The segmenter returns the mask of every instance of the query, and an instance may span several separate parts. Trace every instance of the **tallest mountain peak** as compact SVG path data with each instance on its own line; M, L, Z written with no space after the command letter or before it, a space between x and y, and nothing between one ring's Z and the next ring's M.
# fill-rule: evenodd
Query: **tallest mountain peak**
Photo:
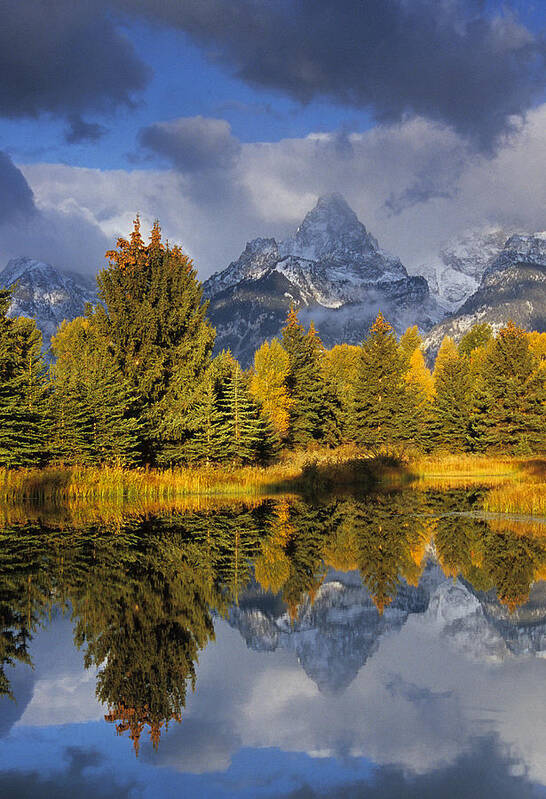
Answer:
M344 196L338 192L332 192L320 196L318 199L314 209L323 209L342 215L348 215L356 217L356 215Z
M282 254L320 261L328 260L335 261L341 258L346 262L349 255L368 256L378 250L377 241L367 231L343 196L338 193L331 193L319 197L313 209L309 211L295 233L279 246Z

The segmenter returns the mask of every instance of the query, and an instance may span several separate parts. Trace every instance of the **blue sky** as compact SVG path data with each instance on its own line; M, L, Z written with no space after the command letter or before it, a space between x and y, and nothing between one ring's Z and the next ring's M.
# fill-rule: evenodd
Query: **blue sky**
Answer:
M444 240L474 224L543 229L541 186L517 186L512 201L491 196L528 169L518 146L530 135L538 185L537 153L542 152L546 46L546 7L537 0L314 0L184 0L84 0L1 0L4 23L0 32L0 151L9 160L0 171L0 189L10 200L5 214L0 204L0 262L24 253L87 272L97 270L101 253L140 211L146 224L158 216L170 238L180 241L197 262L203 276L226 265L256 234L281 236L293 228L321 193L340 190L384 245L395 252L411 270L434 257ZM465 186L484 165L494 187L465 197ZM26 198L19 203L21 176L34 195L35 213L30 215ZM82 243L76 256L65 242L71 237ZM95 195L98 182L104 187L101 199Z

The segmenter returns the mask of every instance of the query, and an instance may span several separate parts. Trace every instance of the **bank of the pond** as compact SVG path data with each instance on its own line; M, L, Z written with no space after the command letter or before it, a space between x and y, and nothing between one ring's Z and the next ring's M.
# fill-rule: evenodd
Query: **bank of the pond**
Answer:
M262 496L269 493L309 490L338 486L359 484L368 485L388 474L401 475L406 473L405 467L387 459L364 456L352 447L287 453L274 464L267 466L220 466L216 465L167 469L138 469L49 466L41 469L0 470L0 500L14 502L30 499L57 501L78 499L129 498L168 499L179 496Z
M334 449L287 452L274 464L267 466L215 466L183 467L165 470L50 466L43 469L0 470L0 500L4 502L42 501L57 502L69 501L132 500L161 502L188 496L262 497L270 494L333 491L347 489L369 490L380 485L394 487L416 481L441 486L477 483L494 487L488 494L487 510L538 514L544 512L545 494L546 460L538 458L497 457L468 455L450 455L419 457L397 460L391 457L371 457L352 446L344 446Z

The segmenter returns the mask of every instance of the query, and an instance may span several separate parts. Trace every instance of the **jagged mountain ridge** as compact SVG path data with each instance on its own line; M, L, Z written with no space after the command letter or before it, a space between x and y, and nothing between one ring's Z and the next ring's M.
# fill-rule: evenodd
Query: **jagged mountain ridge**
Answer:
M475 323L488 322L496 332L511 319L518 325L526 329L533 329L542 332L546 331L546 232L529 235L517 234L510 237L497 257L486 267L478 289L451 315L430 330L425 339L425 345L430 353L437 352L444 335L450 335L457 343Z
M274 239L260 238L248 243L240 258L205 282L204 291L210 301L209 315L217 330L217 349L228 348L246 365L263 340L279 333L291 304L302 310L302 319L312 318L327 346L342 342L357 343L361 341L380 307L399 331L416 322L424 331L444 315L441 307L430 295L428 283L422 276L410 276L399 259L383 251L340 194L331 194L320 198L293 235L279 243Z
M62 272L51 265L30 257L19 257L9 261L6 267L0 274L0 286L13 289L12 300L9 313L11 317L22 316L36 319L37 325L42 333L44 344L47 347L59 324L65 319L69 320L83 314L86 302L94 304L97 300L97 291L94 279L87 279L80 275Z

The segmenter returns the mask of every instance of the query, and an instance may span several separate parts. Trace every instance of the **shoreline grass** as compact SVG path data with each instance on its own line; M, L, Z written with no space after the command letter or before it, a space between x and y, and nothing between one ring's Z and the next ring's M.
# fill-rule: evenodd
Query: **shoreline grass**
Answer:
M275 464L267 466L217 466L181 467L167 470L51 466L41 469L0 470L0 502L10 505L28 503L107 503L112 505L131 504L144 509L189 498L214 498L220 500L263 498L285 494L316 494L347 490L367 492L379 487L398 488L412 483L417 488L444 488L480 485L490 488L483 505L485 511L546 516L546 459L459 454L413 457L404 462L387 457L373 458L350 444L333 449L324 448L284 453Z
M274 464L267 466L216 466L180 467L162 470L141 468L127 469L115 467L75 467L53 466L12 470L0 468L0 502L18 502L26 500L51 501L67 500L126 499L169 500L177 497L192 496L257 496L301 490L315 481L352 484L361 480L369 481L375 471L380 471L380 466L369 458L357 452L354 447L340 447L336 449L323 449L286 453Z

